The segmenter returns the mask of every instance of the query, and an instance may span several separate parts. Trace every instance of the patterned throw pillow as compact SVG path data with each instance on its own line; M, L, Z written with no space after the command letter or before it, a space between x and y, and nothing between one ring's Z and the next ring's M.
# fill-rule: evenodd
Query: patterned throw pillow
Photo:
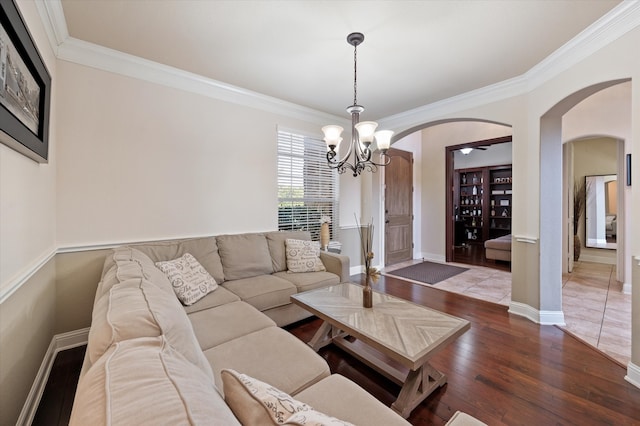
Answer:
M181 302L187 306L196 302L217 288L218 284L200 263L190 254L186 253L182 257L170 261L156 262L156 266L167 276L172 285L174 291Z
M315 411L308 405L293 398L284 392L266 383L231 369L223 369L221 373L224 394L226 402L241 423L247 425L280 425L284 424L316 426L322 425L341 426L350 426L350 424Z
M319 242L293 239L286 239L285 243L286 247L286 251L287 267L289 272L310 272L325 271L326 269L320 258L320 246Z
M314 410L310 410L308 411L301 411L291 416L283 425L300 426L355 426L352 424Z

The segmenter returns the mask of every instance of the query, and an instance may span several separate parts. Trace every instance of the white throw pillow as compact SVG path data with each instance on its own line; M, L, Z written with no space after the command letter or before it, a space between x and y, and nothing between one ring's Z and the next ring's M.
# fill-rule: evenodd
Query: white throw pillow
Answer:
M156 266L167 276L172 285L174 291L181 302L185 305L191 305L216 289L218 285L214 279L198 261L190 254L187 253L181 257L170 261L156 262Z
M277 425L283 424L317 426L321 425L344 426L353 426L349 423L344 422L316 411L305 403L298 401L286 393L266 383L231 369L223 369L221 373L225 401L243 425L266 425L270 424Z
M354 426L354 425L345 421L335 418L314 410L307 411L300 411L290 417L283 425L300 426Z
M320 258L320 243L316 241L311 241L292 239L285 239L287 266L289 272L312 272L325 271L326 269Z

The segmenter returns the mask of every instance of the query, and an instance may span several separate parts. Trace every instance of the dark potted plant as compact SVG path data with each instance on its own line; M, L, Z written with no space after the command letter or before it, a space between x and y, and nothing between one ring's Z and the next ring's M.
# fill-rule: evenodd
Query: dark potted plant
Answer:
M578 227L581 217L585 210L586 198L586 190L587 190L585 181L584 180L580 183L574 181L573 202L573 221L574 243L574 261L578 261L581 253L581 241L578 232Z

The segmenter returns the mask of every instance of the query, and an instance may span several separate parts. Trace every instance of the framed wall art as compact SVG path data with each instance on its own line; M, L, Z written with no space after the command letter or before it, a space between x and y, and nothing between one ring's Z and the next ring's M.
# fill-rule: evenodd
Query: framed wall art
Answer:
M46 163L48 159L48 149L51 78L20 14L14 0L2 0L0 4L0 142L13 149L40 163Z

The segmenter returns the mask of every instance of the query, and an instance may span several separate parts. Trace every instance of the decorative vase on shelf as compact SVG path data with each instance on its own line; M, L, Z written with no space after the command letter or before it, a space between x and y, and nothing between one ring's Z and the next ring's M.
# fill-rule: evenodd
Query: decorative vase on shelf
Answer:
M321 249L327 251L330 238L329 224L325 222L321 224L320 233L320 243Z

